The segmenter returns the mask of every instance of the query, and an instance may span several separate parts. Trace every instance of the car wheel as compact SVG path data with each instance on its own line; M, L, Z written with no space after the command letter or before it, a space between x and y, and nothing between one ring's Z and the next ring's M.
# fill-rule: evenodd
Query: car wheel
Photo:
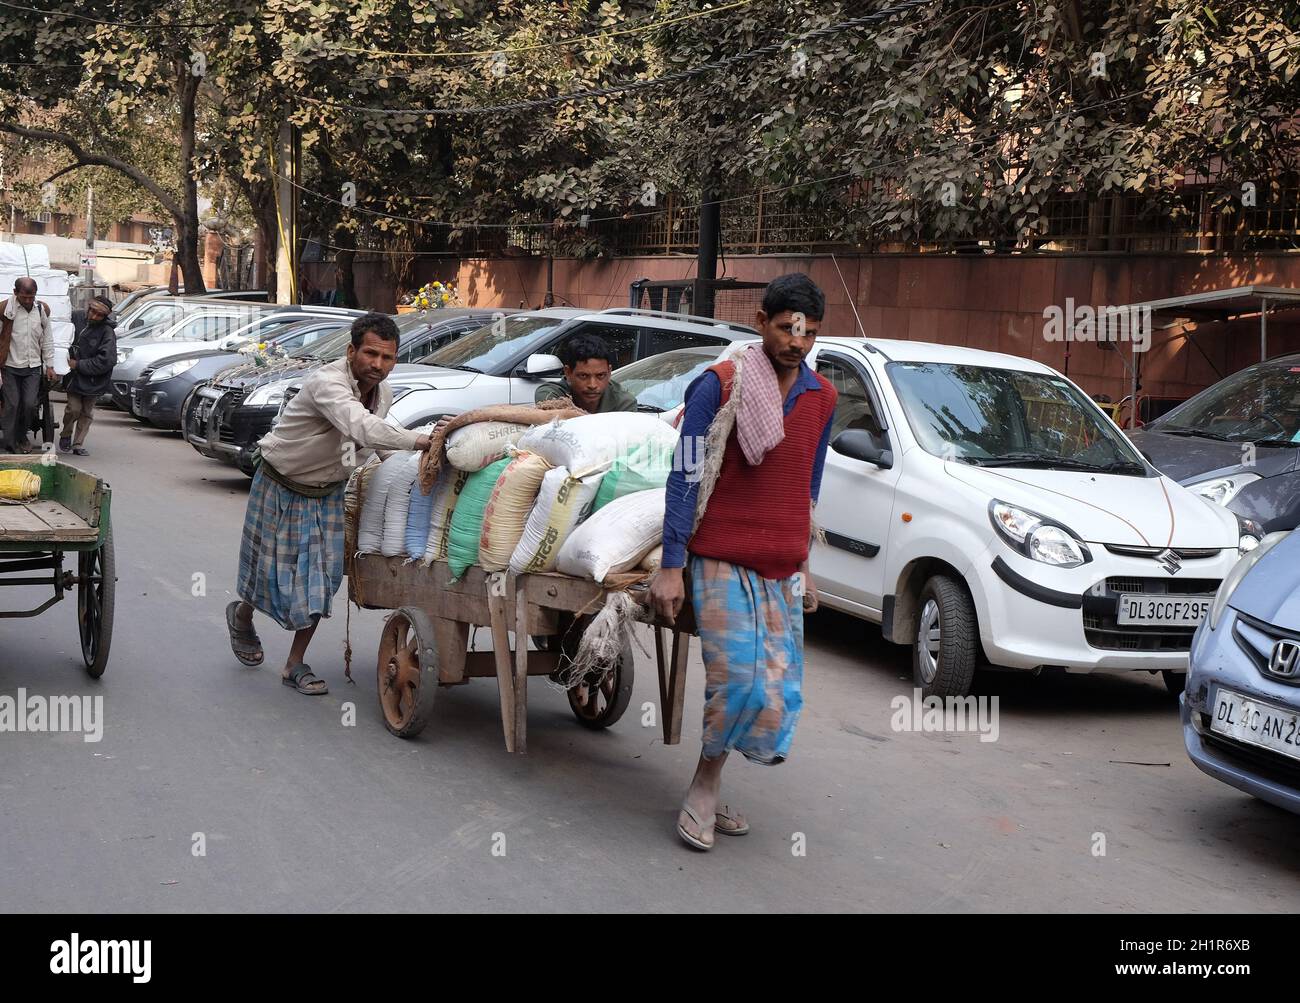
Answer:
M1162 670L1161 674L1165 687L1170 695L1176 697L1183 693L1186 683L1187 673L1168 670Z
M972 600L963 584L946 575L935 575L927 581L919 597L920 609L913 646L914 680L925 696L963 696L969 693L978 661L979 647L977 623Z

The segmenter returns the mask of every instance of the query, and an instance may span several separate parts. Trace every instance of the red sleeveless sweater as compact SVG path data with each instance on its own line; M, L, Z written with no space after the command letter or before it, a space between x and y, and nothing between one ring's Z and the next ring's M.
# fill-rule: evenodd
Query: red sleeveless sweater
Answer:
M795 574L808 555L811 526L811 477L821 436L834 411L837 394L830 381L815 373L823 392L802 392L784 419L785 439L767 453L759 465L751 466L745 458L734 428L727 442L720 474L701 521L688 546L689 552L751 569L766 579L782 579ZM717 374L722 384L722 404L729 398L735 366L729 361L708 368Z

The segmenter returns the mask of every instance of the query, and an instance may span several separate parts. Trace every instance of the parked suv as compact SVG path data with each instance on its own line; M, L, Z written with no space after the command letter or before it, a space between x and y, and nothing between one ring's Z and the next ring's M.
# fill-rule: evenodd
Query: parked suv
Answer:
M285 399L285 391L317 367L344 355L351 340L348 328L311 344L283 363L256 370L243 369L216 378L211 384L199 386L185 403L182 413L182 430L187 440L201 454L236 466L250 476L253 472L251 453L257 442L269 431ZM435 345L446 343L477 329L494 317L494 311L455 308L403 315L396 319L400 337L398 359L405 361L424 356Z
M568 339L578 334L596 334L608 343L615 358L614 368L666 352L693 347L724 347L734 341L756 338L758 332L746 325L684 315L620 308L592 312L568 309L545 309L503 318L428 356L417 365L396 367L389 379L398 395L386 420L408 428L417 428L436 418L492 404L533 402L539 383L561 375L558 353Z

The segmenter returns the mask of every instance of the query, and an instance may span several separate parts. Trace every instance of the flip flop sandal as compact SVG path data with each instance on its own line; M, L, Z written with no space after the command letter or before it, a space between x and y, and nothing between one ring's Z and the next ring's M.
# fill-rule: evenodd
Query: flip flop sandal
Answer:
M282 678L282 683L287 686L294 687L297 691L306 695L322 695L328 693L328 688L323 681L314 675L307 663L298 663L290 672L289 676ZM322 687L318 689L309 688L318 682Z
M259 637L252 627L244 628L239 626L234 615L240 602L231 602L226 608L226 615L232 650L238 660L245 666L259 667L264 661L264 654Z
M701 851L709 851L714 845L712 840L706 842L701 838L692 836L679 821L676 827L678 835L690 846ZM702 836L716 828L716 819L706 827L696 813L688 805L683 804L681 808L695 824Z
M744 815L738 811L731 810L729 806L723 805L718 811L715 817L715 832L733 836L740 836L750 832L750 826Z

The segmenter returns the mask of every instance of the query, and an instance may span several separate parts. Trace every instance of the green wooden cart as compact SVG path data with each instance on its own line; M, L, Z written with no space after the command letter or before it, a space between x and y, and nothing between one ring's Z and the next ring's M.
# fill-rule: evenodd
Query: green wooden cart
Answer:
M50 585L55 594L34 609L14 611L0 609L0 618L35 617L64 598L64 592L76 589L81 650L89 675L98 678L106 668L111 642L116 577L110 516L111 492L107 482L45 454L38 456L0 455L0 469L27 469L42 479L38 498L24 502L0 501L0 586ZM77 572L63 568L65 555L76 554Z

